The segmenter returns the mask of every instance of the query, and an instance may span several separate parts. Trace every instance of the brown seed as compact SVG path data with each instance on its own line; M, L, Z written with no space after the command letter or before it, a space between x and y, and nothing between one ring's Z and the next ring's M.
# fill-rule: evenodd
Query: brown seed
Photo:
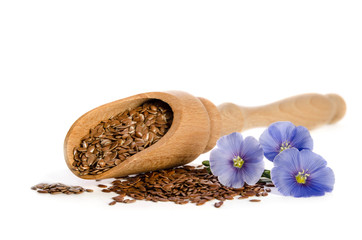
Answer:
M257 194L253 191L247 191L246 190L245 195L250 196L254 196Z
M86 192L93 192L93 189L85 189Z
M102 173L119 164L123 161L140 151L141 151L155 143L168 131L172 123L172 112L169 106L160 100L152 100L141 105L131 110L127 110L99 123L96 127L90 129L88 134L83 137L78 147L75 147L73 152L74 158L72 165L75 171L82 176L89 174L94 175Z
M98 160L98 164L100 168L101 168L105 167L106 163L103 159L99 159L101 160Z
M223 203L227 199L233 200L235 196L240 195L239 199L247 198L256 194L262 194L263 190L263 185L258 183L252 186L246 185L239 189L228 188L220 184L216 176L209 174L205 168L201 167L196 168L193 166L183 166L177 168L162 170L124 177L118 178L111 183L111 186L104 190L113 192L119 195L112 199L117 202L128 203L138 200L143 200L157 202L171 201L177 204L186 204L190 202L200 206L212 200L216 199ZM127 196L133 199L123 199ZM260 190L255 193L255 189Z
M119 202L123 202L124 198L124 196L120 195L117 196L112 198L116 201Z
M252 202L260 202L262 200L258 199L252 199L248 201Z
M206 200L201 200L197 202L196 205L199 206L200 206L206 203Z
M169 183L171 184L168 184L164 185L162 189L166 191L171 191L173 187L173 184Z
M103 184L98 184L97 186L100 188L107 188L107 186Z
M48 193L48 191L46 190L37 190L38 193Z
M95 154L90 154L90 155L87 160L87 162L89 166L92 165L95 161L97 157Z
M137 145L136 142L131 142L130 147L130 149L134 149L136 146Z
M118 146L118 142L116 141L112 143L109 150L110 150L110 151L114 149Z
M56 194L60 194L62 192L58 191L52 191L49 193L55 195Z
M150 129L150 131L156 134L158 132L158 128L154 125L151 125L149 129Z
M248 196L242 196L237 199L245 199L250 197Z
M113 201L108 204L110 205L114 205L118 202L115 201Z
M157 107L155 105L151 105L150 108L152 111L157 111Z
M136 137L142 138L143 136L143 134L139 131L137 131L135 135L136 135Z
M88 147L87 152L92 153L94 152L95 148L95 147L96 146L92 145Z
M116 165L119 165L122 161L120 159L116 159L115 162Z
M32 187L32 189L38 189L37 192L42 193L48 193L53 195L62 193L65 194L79 194L85 192L83 191L87 191L85 189L79 186L68 186L64 184L60 183L49 184L41 183L42 184L38 184Z
M214 204L215 209L216 208L220 208L221 206L222 204L223 206L223 201L221 201Z

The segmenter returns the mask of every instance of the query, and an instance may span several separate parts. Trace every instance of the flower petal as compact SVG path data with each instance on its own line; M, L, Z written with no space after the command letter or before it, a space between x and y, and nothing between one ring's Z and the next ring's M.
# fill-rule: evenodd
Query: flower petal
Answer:
M290 139L294 137L295 132L294 129L296 128L294 124L290 122L284 121L279 121L281 122L276 122L272 124L268 127L268 131L270 135L274 140L276 142L280 143L280 144L288 140L289 142L290 140Z
M290 139L291 145L299 150L307 149L312 150L313 148L313 140L307 128L306 128L302 126L299 126L295 128L295 133L293 137L293 138Z
M328 192L332 191L335 180L333 171L330 168L326 167L326 161L320 156L309 150L303 150L299 152L295 147L284 151L277 156L274 160L274 167L271 171L271 177L274 184L281 193L288 196L299 197L321 196ZM306 179L306 183L298 183L295 177L299 174L305 174Z
M290 196L291 194L292 188L296 186L295 185L296 183L295 178L287 169L282 166L278 167L276 167L272 168L271 173L271 177L272 181L277 188L279 192L286 196Z
M308 173L312 174L322 168L326 167L327 163L321 156L309 150L304 150L300 151L301 158L303 159L301 166L301 170L305 170Z
M240 151L241 155L240 157L246 162L250 163L255 162L259 162L263 161L263 150L259 142L253 137L250 136L245 138L244 142Z
M242 175L242 178L247 184L252 185L256 184L259 180L264 170L264 161L260 161L255 163L245 162L243 166L240 170Z
M224 151L223 149L216 148L212 150L210 154L210 168L213 174L217 176L218 176L228 171L233 168L233 158L232 154L229 153Z
M239 170L235 168L231 170L233 171L223 173L222 175L218 176L218 180L221 181L219 182L225 186L235 188L241 188L244 184L244 180L243 182L242 176Z
M261 135L259 139L259 141L263 149L265 157L269 160L272 161L279 153L280 145L281 143L275 140L269 133L268 129L266 129Z
M222 136L217 142L217 147L224 150L224 151L233 155L233 157L238 156L239 156L241 147L243 143L243 138L242 134L238 132L235 132L228 135Z
M316 191L323 192L331 192L333 189L335 181L335 177L333 172L331 168L327 167L323 167L325 168L320 169L312 174L310 176L308 180L308 186L314 190Z
M290 172L290 174L296 175L302 168L301 169L300 156L300 152L295 148L291 148L285 150L276 156L273 162L275 167L281 166L286 169Z
M313 195L310 190L312 190L306 186L307 185L296 183L298 182L294 182L294 184L292 188L291 189L290 195L294 197L300 198L301 197L306 197L313 196Z
M281 145L285 142L287 141L291 142L291 139L295 138L296 130L295 132L296 127L290 122L285 122L281 121L283 122L276 122L270 125L262 134L259 139L261 145L263 149L264 153L265 156L268 160L273 161L275 157L279 154Z

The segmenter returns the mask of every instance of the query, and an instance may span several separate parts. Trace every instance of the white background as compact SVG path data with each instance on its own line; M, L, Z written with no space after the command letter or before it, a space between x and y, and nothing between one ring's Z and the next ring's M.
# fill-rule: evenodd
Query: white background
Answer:
M0 5L1 155L1 212L0 239L142 239L231 239L326 239L330 237L357 239L361 221L361 129L362 115L361 111L362 49L362 1L199 1L195 0L169 1L19 1L0 1ZM246 106L262 105L290 96L303 93L338 93L346 99L348 111L344 119L336 124L320 128L311 132L315 145L315 151L324 157L336 175L335 191L323 197L298 199L272 194L258 203L241 200L228 201L218 210L210 203L200 206L142 202L108 206L113 194L102 193L95 186L97 182L78 179L67 169L63 156L63 140L72 123L85 112L102 104L139 93L166 90L181 90L209 99L217 105L223 102L231 102ZM41 182L60 182L94 188L95 192L73 196L61 195L42 195L30 190L31 186ZM251 135L257 138L264 129L247 130L244 135ZM208 153L195 160L196 164L209 157Z

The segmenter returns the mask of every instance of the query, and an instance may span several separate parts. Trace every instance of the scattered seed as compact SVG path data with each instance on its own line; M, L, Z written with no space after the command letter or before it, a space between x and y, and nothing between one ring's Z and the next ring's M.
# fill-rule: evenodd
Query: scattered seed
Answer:
M48 191L46 190L37 190L38 193L48 193Z
M117 202L123 202L124 198L124 196L120 195L117 196L112 198Z
M249 198L249 196L241 196L237 199L245 199Z
M269 187L264 190L264 183L258 183L254 185L249 185L245 184L242 188L236 189L226 187L220 184L217 177L209 173L206 168L200 166L196 167L188 165L186 166L134 175L118 178L111 182L110 186L100 184L96 185L102 189L102 192L113 192L119 195L111 199L114 200L108 204L113 205L117 203L133 203L139 200L143 200L155 202L163 202L170 201L176 204L181 204L193 203L199 206L203 205L207 202L215 199L219 201L214 204L214 207L218 208L223 204L225 200L233 200L237 195L239 199L245 199L255 195L268 196ZM60 183L51 184L41 183L30 188L40 193L59 194L80 194L84 192L93 192L93 189L86 189L80 186L70 186ZM251 199L250 202L259 202L259 199Z
M30 188L33 190L37 190L38 193L48 193L53 195L62 193L65 194L79 194L84 192L88 190L80 186L68 186L64 184L60 183L51 184L41 183ZM92 189L87 189L90 190Z
M246 191L245 194L245 195L250 196L255 196L256 195L255 191L249 190L250 191Z
M112 199L120 203L130 203L130 201L143 200L155 202L161 202L170 201L176 204L182 204L193 203L199 206L203 205L207 202L216 199L220 201L214 204L215 207L220 207L225 200L233 200L235 196L239 196L238 199L243 199L256 195L256 189L259 195L264 191L264 185L259 183L255 185L249 185L245 184L242 188L236 189L226 187L220 184L217 177L208 173L207 169L201 166L196 167L188 165L171 169L162 170L124 177L116 178L108 188L104 188L102 191L107 190L120 194ZM127 196L132 199L123 199Z
M223 201L221 201L216 203L213 205L217 208L218 208L222 207L220 206L223 205Z

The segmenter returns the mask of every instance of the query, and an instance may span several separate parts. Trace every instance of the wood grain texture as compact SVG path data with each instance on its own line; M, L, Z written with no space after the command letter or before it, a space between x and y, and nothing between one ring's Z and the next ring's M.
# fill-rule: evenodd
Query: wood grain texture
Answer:
M235 131L243 131L251 128L267 126L276 121L290 121L296 125L301 125L306 127L309 129L313 129L321 125L335 123L343 117L346 111L346 105L343 99L339 96L335 94L324 95L311 93L292 97L267 105L258 107L243 107L230 103L226 103L218 106L222 119L222 127L221 134L225 135Z
M76 176L86 179L103 179L155 170L164 169L186 164L198 157L204 150L209 140L210 130L210 125L209 116L205 108L199 99L187 93L175 91L170 92L155 92L140 94L103 105L92 110L80 117L73 125L70 129L65 139L64 148L65 159L68 166ZM83 176L79 176L76 172L72 170L73 156L73 149L80 144L80 140L88 133L89 129L95 126L101 121L109 118L129 108L133 109L149 99L158 99L169 104L173 112L173 122L168 132L155 144L132 156L117 166L104 173L93 176L89 175Z
M210 122L210 130L209 139L207 144L204 150L204 153L209 151L215 146L217 141L221 135L221 116L216 106L210 101L204 98L199 97L199 99L202 103L206 109L208 113Z
M260 107L243 107L230 103L221 104L217 107L207 99L195 97L187 93L178 91L171 91L167 92L153 92L140 94L106 104L89 111L78 119L69 130L64 143L64 152L66 163L73 173L79 177L86 179L100 179L116 177L179 166L191 162L201 154L210 150L214 147L218 138L232 132L245 130L250 128L267 126L276 121L290 121L297 125L302 125L310 129L326 124L334 123L344 116L346 109L345 101L339 96L335 94L322 95L318 94L306 94L293 97ZM151 99L158 99L168 104L173 112L173 122L169 130L157 143L130 157L120 164L99 175L93 175L79 176L77 172L72 169L74 147L79 146L81 139L88 133L90 128L95 127L98 123L126 110L134 108Z

